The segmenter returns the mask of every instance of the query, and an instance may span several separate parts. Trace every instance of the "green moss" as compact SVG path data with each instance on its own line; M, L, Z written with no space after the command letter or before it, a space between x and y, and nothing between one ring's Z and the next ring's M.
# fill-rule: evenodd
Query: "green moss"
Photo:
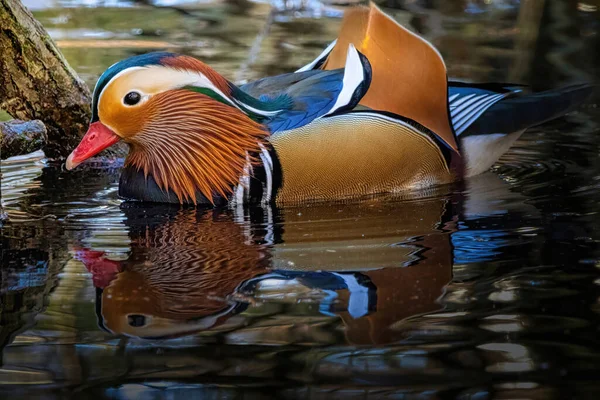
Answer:
M0 110L0 121L7 121L13 119L11 115L6 112L2 110Z

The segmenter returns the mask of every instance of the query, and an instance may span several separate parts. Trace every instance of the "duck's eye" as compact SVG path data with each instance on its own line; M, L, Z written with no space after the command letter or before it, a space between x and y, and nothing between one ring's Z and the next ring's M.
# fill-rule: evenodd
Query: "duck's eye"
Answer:
M141 96L140 93L132 91L126 94L123 101L127 105L132 106L137 104L141 100Z

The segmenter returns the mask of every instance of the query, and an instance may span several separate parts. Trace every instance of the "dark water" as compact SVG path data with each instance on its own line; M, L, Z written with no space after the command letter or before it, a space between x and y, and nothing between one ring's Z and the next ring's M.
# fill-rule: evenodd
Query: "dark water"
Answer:
M298 208L264 208L208 210L122 203L116 196L120 161L97 161L70 173L38 154L2 163L2 208L9 218L3 227L0 296L0 396L8 398L273 398L531 399L600 398L600 372L600 112L597 93L581 111L527 132L492 171L460 184L398 198L383 198L357 204L316 205ZM222 5L191 8L191 15L165 8L51 8L58 4L42 2L35 14L51 31L74 66L90 83L115 60L160 45L201 57L228 76L242 79L291 70L309 59L334 37L339 22L335 10L327 8L302 14L322 14L323 18L295 19L293 11L269 15L258 5L225 9ZM451 76L476 80L518 81L546 88L581 79L598 80L600 16L596 2L498 2L414 2L394 4L396 17L429 37L445 56Z

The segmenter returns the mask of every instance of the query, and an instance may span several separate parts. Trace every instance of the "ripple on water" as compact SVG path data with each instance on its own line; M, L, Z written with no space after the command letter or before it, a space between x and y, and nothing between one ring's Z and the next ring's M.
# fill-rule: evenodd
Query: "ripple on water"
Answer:
M43 169L46 165L46 158L41 150L21 156L13 157L0 162L2 178L2 207L8 209L12 206L16 206L23 197L30 196L33 189L39 188L40 183L37 179L41 174Z

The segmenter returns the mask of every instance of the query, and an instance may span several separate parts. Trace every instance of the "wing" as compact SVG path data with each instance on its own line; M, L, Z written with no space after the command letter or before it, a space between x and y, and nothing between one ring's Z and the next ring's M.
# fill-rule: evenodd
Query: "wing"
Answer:
M239 87L242 90L248 94L256 98L263 96L274 98L280 95L290 87L300 82L301 81L314 76L322 76L323 72L322 70L307 70L309 71L294 73L288 73L271 77L267 77L251 82L245 84Z
M575 108L593 92L593 86L586 84L581 84L537 93L523 93L523 90L501 93L494 92L475 87L460 87L456 91L450 90L451 105L451 112L456 131L461 142L461 150L466 161L465 176L471 176L476 175L488 169L500 158L527 128L537 125L561 116ZM466 106L470 102L472 106Z
M587 84L576 84L565 87L536 93L526 93L522 90L505 93L485 93L476 87L466 89L471 94L457 96L452 101L452 97L458 93L451 94L451 100L450 104L452 118L457 134L461 132L461 136L493 134L506 134L524 130L561 116L571 111L583 102L592 93L594 86ZM478 107L464 107L467 102L478 103Z
M282 107L272 115L263 114L264 118L261 122L266 126L272 134L301 127L319 118L352 109L356 106L368 89L371 79L371 71L369 61L350 44L347 49L347 61L343 68L325 71L309 71L297 74L287 74L271 78L267 78L242 86L233 94L242 105L251 110L271 109L276 108L267 105L285 102L290 103L286 107Z
M450 81L448 89L450 117L454 129L457 136L459 136L476 120L488 109L498 102L521 91L521 88L515 87L510 87L500 84L469 84L461 82L454 82Z
M394 113L418 122L434 132L450 147L456 152L457 144L448 113L447 81L445 64L440 54L431 44L401 26L371 3L370 7L357 7L346 12L337 41L328 55L321 55L314 64L319 65L321 58L326 57L321 68L328 70L339 68L345 64L345 50L349 44L354 44L359 51L366 56L371 64L373 77L370 88L359 103L372 109Z

